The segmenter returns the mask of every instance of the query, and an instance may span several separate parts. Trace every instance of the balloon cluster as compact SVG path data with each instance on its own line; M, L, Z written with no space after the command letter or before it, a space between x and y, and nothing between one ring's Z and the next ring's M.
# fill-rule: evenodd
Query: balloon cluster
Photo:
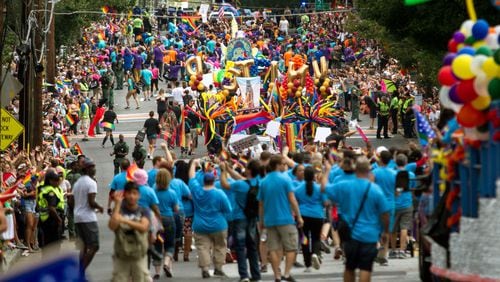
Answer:
M252 77L259 76L262 71L265 70L271 65L271 61L268 59L262 56L258 56L254 59L254 63L250 68L250 74Z
M475 128L479 131L487 131L488 113L492 101L500 99L500 26L492 27L484 20L467 20L462 25L460 29L454 33L448 44L448 51L443 60L443 64L438 74L438 80L442 86L439 95L442 106L454 110L457 114L457 120L460 125L466 128Z
M283 99L297 97L295 98L300 98L304 89L306 90L306 93L313 93L314 89L314 82L312 78L308 72L308 66L304 64L303 58L299 55L295 55L291 59L288 72L284 77L279 88L279 93Z
M330 88L331 80L327 77L322 77L320 78L316 78L314 81L314 83L318 90L322 98L325 98L332 94Z
M302 92L304 88L301 84L301 82L299 78L295 78L291 81L288 81L288 76L285 76L282 81L280 89L279 88L281 95L282 93L282 98L292 98L294 97L299 98L302 96Z
M191 75L190 78L189 85L193 91L204 91L206 87L205 86L202 82L203 76L200 74L196 75Z

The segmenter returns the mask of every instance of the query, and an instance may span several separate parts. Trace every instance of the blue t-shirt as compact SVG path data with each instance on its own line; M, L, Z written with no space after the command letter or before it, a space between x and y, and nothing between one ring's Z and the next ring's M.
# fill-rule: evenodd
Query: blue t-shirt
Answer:
M170 189L161 190L155 189L155 193L159 201L159 208L161 216L166 217L172 217L174 214L174 209L177 204L178 206L178 198L174 190Z
M325 218L324 208L324 204L327 199L325 194L321 193L320 185L313 183L313 192L311 196L307 195L306 183L305 182L299 186L295 191L295 196L298 202L300 211L302 216L316 218Z
M234 192L228 189L224 189L222 186L220 181L216 181L214 184L214 186L225 194L229 201L232 208L232 212L227 214L225 214L225 217L228 222L234 221L235 198L235 196ZM230 184L234 182L235 181L231 179L227 179Z
M124 171L114 176L112 181L109 185L109 187L111 190L118 191L123 191L127 182L126 175L126 171Z
M412 206L413 205L413 201L412 192L410 191L406 191L395 197L395 209L398 210L406 209ZM408 171L410 180L409 184L409 188L412 189L416 187L415 175L412 171Z
M143 81L146 86L150 86L151 84L152 78L152 74L151 70L147 69L142 69L140 73L140 75Z
M150 208L154 205L158 206L159 202L157 197L153 189L150 187L146 185L141 185L140 184L139 189L140 196L138 201L138 205L145 208Z
M235 201L235 203L233 206L233 220L247 219L244 213L244 207L245 209L247 199L247 195L251 185L253 186L258 185L258 181L256 177L252 179L249 179L250 185L247 182L247 180L237 180L230 184L230 189L233 193Z
M130 70L132 68L134 57L133 55L129 53L128 55L126 52L123 58L124 60L124 69L126 70Z
M170 181L169 186L169 190L174 190L178 198L179 209L179 213L181 214L185 214L186 216L192 216L192 206L191 202L192 202L189 198L191 197L191 193L188 186L185 183L185 182L180 179L175 178ZM187 208L191 209L189 210L190 214L188 215L187 214L186 210Z
M342 203L342 205L338 205L339 210L343 219L346 220L351 227L351 234L353 239L365 243L377 243L382 232L382 224L380 218L382 214L388 212L391 208L388 204L386 199L380 187L376 183L371 183L366 179L361 179L357 178L352 180L341 181L327 188L326 193L329 199L336 203ZM360 207L363 196L369 185L371 186L362 210L356 224L353 229L352 223Z
M148 184L150 187L154 187L155 185L156 180L156 176L158 172L158 169L154 168L148 171Z
M292 212L288 198L289 193L293 191L293 185L291 179L282 172L274 171L275 172L268 173L260 185L260 188L258 194L258 200L263 202L264 212L264 226L268 227L294 224L294 220L292 214Z
M394 205L395 197L396 172L392 169L385 167L379 167L372 171L375 178L375 183L380 186L387 200L390 204Z
M195 178L189 180L189 186L192 192L194 207L194 214L192 227L194 232L202 234L206 234L220 232L228 228L227 222L224 215L232 212L232 208L226 195L222 191L215 189L205 190Z
M335 178L340 175L345 174L345 172L336 164L331 168L330 172L329 177L328 179L329 183L333 183Z

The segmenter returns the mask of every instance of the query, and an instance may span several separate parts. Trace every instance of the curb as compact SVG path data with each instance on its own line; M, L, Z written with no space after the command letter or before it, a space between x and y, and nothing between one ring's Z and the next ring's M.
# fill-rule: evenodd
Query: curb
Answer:
M10 269L19 259L20 258L23 251L22 249L16 249L14 250L10 250L4 251L4 262L1 267L1 272L4 273L8 272Z

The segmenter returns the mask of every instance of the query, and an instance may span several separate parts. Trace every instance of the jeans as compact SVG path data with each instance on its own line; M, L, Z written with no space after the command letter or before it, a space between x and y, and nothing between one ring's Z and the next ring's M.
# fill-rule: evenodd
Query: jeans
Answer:
M311 257L313 253L318 255L318 257L321 253L320 238L321 229L323 224L323 219L319 218L305 217L303 217L304 222L303 231L303 236L307 236L308 240L308 245L301 244L304 261L306 267L311 267L312 263Z
M378 119L377 134L377 138L381 138L381 134L383 130L384 137L388 137L388 123L389 117L388 115L384 115L378 114Z
M257 230L257 219L239 219L233 221L233 238L237 256L238 270L241 279L250 278L248 274L247 259L248 258L252 280L260 280L261 276L259 266L259 258L257 249L258 245Z

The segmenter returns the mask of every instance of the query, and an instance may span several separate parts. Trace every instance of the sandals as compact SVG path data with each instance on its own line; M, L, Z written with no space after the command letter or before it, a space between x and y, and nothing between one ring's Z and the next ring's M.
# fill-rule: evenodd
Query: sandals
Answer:
M170 278L172 277L172 273L170 269L168 268L170 267L164 266L163 265L163 269L165 273L166 277Z

